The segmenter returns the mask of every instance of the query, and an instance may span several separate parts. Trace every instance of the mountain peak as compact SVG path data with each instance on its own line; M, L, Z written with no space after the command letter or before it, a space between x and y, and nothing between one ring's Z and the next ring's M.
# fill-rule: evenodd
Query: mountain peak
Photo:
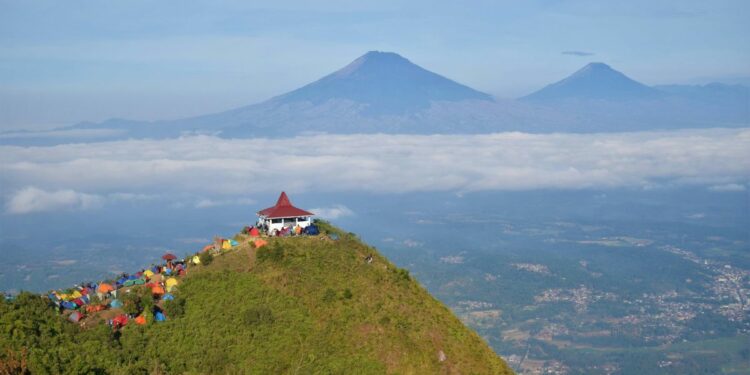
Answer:
M549 85L544 88L523 98L535 101L541 101L575 99L585 99L614 100L650 98L658 94L657 90L642 84L630 78L602 62L591 62L561 81Z
M491 96L473 89L427 70L394 52L369 51L337 71L299 89L273 99L279 103L306 102L320 104L333 100L343 100L355 102L364 106L364 113L371 115L395 114L429 108L432 102L445 101L479 100L492 100Z

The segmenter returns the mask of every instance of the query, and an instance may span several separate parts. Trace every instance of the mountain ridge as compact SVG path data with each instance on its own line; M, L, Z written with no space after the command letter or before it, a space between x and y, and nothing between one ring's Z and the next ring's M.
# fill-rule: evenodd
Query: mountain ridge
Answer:
M423 68L393 52L370 51L332 73L299 88L258 103L215 113L167 121L136 121L113 119L98 123L84 123L56 129L53 134L41 132L0 133L0 144L21 145L51 145L65 143L135 139L164 139L197 134L216 135L222 137L255 137L276 138L314 134L480 134L513 131L532 133L568 132L574 133L613 132L719 127L741 127L750 125L750 101L747 88L711 85L684 87L676 85L648 86L634 80L604 63L590 63L565 78L517 100L498 99Z

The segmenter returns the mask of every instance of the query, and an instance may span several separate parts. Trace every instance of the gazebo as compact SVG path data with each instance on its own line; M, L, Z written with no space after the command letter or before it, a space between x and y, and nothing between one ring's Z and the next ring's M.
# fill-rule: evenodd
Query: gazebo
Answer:
M311 218L315 214L293 206L285 192L281 192L276 205L262 210L257 213L259 217L258 223L270 233L276 230L281 230L286 227L294 227L299 226L304 229L311 224Z

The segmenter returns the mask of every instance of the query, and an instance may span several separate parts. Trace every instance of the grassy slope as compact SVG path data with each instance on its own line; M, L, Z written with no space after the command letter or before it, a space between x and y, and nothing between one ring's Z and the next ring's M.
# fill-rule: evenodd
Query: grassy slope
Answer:
M0 301L0 373L24 367L11 359L28 358L28 369L34 374L83 373L140 374L270 373L275 374L358 374L381 373L417 374L503 374L512 372L499 357L472 331L467 328L443 305L431 296L402 270L397 268L371 248L349 235L342 235L339 241L318 237L272 239L270 245L255 252L244 239L239 247L216 257L210 265L191 267L187 276L181 278L176 297L185 303L183 314L174 313L167 322L139 326L130 323L118 334L102 323L85 329L64 321L38 296L23 293L13 304ZM363 260L368 253L375 256L370 265ZM276 257L268 256L270 249L276 249ZM445 355L444 361L438 360L441 350Z
M180 287L179 295L187 300L185 315L153 328L170 336L163 339L171 342L182 351L170 356L189 359L183 363L165 358L171 370L203 369L223 372L250 368L261 373L316 373L323 372L346 373L412 373L416 374L461 373L510 373L509 368L475 333L467 328L443 305L374 250L351 237L345 236L338 241L316 238L292 238L274 239L284 250L283 260L252 260L254 251L244 246L216 258L210 266L194 268ZM364 256L374 254L374 261L370 264L364 263ZM438 360L441 349L447 357L443 362ZM351 290L351 298L346 298L346 289ZM157 343L152 350L162 352Z

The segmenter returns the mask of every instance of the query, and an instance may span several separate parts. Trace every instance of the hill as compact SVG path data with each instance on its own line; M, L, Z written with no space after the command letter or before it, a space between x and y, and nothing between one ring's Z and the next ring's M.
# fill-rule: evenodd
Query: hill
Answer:
M304 373L504 374L512 372L480 337L466 327L442 304L429 295L406 271L397 267L355 237L322 224L341 239L334 240L327 236L305 236L270 239L267 246L256 249L241 234L235 237L241 244L206 262L190 267L174 292L175 300L166 303L167 321L143 325L129 324L118 331L95 321L112 316L109 310L91 314L82 326L70 323L50 308L45 298L26 293L0 305L0 371L25 366L33 373ZM140 295L144 286L132 286L128 295ZM371 254L372 262L364 261Z

